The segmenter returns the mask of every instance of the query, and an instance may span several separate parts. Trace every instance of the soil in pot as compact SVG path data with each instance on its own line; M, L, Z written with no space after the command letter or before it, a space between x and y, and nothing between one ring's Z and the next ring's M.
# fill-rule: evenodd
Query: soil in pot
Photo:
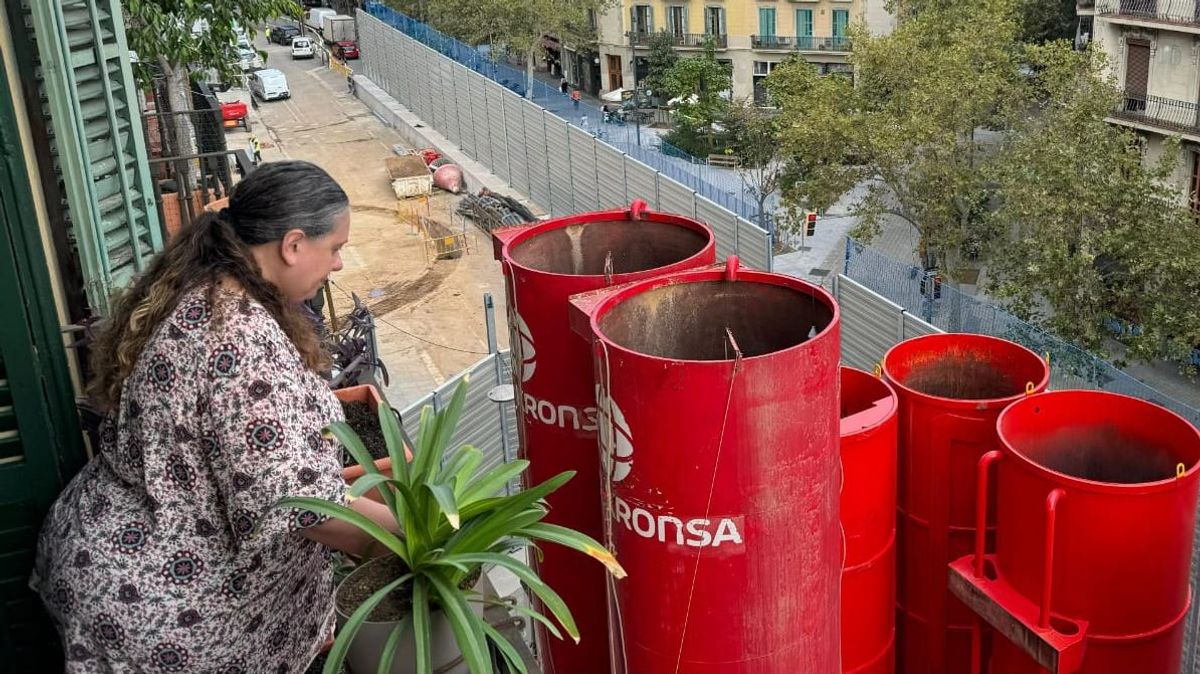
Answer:
M359 436L373 459L383 458L388 456L387 446L379 422L377 412L371 407L370 402L341 402L347 423ZM351 465L355 463L352 457L346 455L344 465Z
M407 566L397 557L379 557L358 569L342 583L336 594L337 609L344 615L350 615L373 594L385 585L408 572ZM411 583L405 583L387 596L368 617L369 621L376 622L399 621L411 613L412 587ZM459 585L460 589L466 590L475 586L481 578L482 569L477 568L466 577Z
M405 564L397 557L378 558L373 564L366 565L344 581L336 595L338 609L345 615L350 615L373 594L385 585L405 574L408 570ZM387 596L367 619L374 622L400 621L411 612L412 583L406 583Z

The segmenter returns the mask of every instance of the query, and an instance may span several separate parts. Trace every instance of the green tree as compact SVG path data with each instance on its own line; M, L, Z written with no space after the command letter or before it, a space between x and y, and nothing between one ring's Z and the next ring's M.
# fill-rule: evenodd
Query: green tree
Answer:
M727 97L732 85L732 75L729 67L716 60L716 42L711 36L705 42L702 53L697 56L679 59L663 77L663 85L668 97L677 101L672 105L677 128L666 140L689 138L693 147L679 146L693 154L707 154L714 146L715 124L724 119L730 103Z
M653 92L655 96L661 98L661 93L666 90L665 76L679 60L678 54L674 48L674 39L663 30L649 37L648 73L642 81L642 85Z
M544 52L544 36L553 36L563 44L582 50L595 43L596 36L591 20L616 4L618 0L442 0L435 2L431 0L429 6L438 5L438 16L446 17L445 22L454 24L447 32L474 44L488 43L493 49L501 48L524 59L527 79L526 98L532 98L534 64Z
M725 123L727 134L727 151L737 156L740 162L738 173L744 185L754 196L757 202L758 224L766 229L772 214L767 212L766 202L780 187L786 163L785 156L778 140L779 132L776 113L745 101L739 101L730 107Z
M299 6L292 0L240 0L236 3L217 0L122 0L129 47L138 56L139 66L136 71L141 82L149 84L156 68L164 76L172 111L192 110L189 80L203 72L212 71L223 81L234 81L241 75L236 44L239 32L244 30L251 35L267 19L282 16L298 16ZM175 120L174 149L176 156L195 154L192 126L185 116ZM183 183L181 191L191 185L191 162L180 162Z
M1076 6L1076 0L1021 0L1019 11L1021 18L1021 34L1024 41L1032 43L1041 43L1054 40L1074 38L1078 21Z
M1064 42L1029 48L1026 59L1037 74L1034 83L1038 114L1027 115L1002 150L994 176L1001 199L992 219L1006 236L991 259L992 290L1020 316L1090 349L1103 351L1107 338L1103 320L1111 316L1141 329L1130 343L1132 356L1143 358L1186 353L1200 341L1200 314L1195 299L1200 291L1195 272L1200 266L1200 249L1194 244L1195 223L1171 177L1177 164L1178 146L1171 142L1158 160L1146 163L1138 135L1130 129L1103 121L1120 99L1119 91L1104 78L1104 58L1100 52L1074 52Z
M856 234L867 239L876 233L885 213L899 216L920 232L920 256L926 267L939 267L953 277L961 249L977 235L990 188L987 170L998 135L1024 107L1025 95L1016 41L1017 25L1010 0L978 0L925 7L901 23L890 36L872 37L863 26L852 27L856 87L836 77L818 77L807 64L793 62L779 68L768 78L768 87L782 109L783 144L797 159L798 171L788 182L785 198L820 210L836 200L835 191L870 180L867 197L854 208L862 223Z

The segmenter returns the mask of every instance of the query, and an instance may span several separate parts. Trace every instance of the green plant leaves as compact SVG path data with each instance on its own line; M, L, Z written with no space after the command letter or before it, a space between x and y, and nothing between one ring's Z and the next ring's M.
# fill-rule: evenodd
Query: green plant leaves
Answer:
M392 466L392 474L393 478L406 484L411 484L409 465L404 451L406 446L410 446L403 434L403 430L391 407L384 401L378 407L377 412L381 428Z
M584 534L560 526L543 523L536 523L523 528L517 534L566 546L584 553L601 562L612 575L618 579L626 577L627 573L612 554L595 540Z
M397 650L403 636L406 633L412 616L408 616L399 622L393 630L381 654L377 674L389 674L392 668L392 664Z
M465 563L490 564L501 567L513 573L530 589L563 626L569 635L578 643L579 639L579 632L567 605L557 593L534 573L525 563L506 555L494 553L466 553L450 555L439 561L443 563L456 562ZM560 638L555 629L555 636Z
M348 507L320 499L308 497L287 497L279 501L275 506L282 508L299 508L339 519L355 526L374 538L403 560L407 564L412 567L404 541L364 515L355 511Z
M436 574L430 574L426 578L433 587L438 597L442 610L451 626L465 661L474 674L491 674L491 664L482 627L482 620L472 612L461 591L452 586Z
M430 608L428 600L428 589L423 579L417 579L414 584L413 601L413 619L415 634L416 668L417 674L432 674L432 665L430 648L432 639L432 628L430 622Z

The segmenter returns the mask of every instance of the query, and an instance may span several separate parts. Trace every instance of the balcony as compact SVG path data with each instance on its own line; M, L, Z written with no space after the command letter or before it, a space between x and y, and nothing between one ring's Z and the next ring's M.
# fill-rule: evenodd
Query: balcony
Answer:
M851 45L848 37L826 37L804 36L794 37L759 35L751 35L752 48L763 50L849 52Z
M1077 0L1076 6L1078 11L1080 9L1085 10L1090 9L1094 9L1097 0Z
M1159 23L1167 23L1195 27L1200 26L1200 0L1094 0L1097 15ZM1085 0L1080 5L1086 4Z
M666 33L671 39L672 45L679 48L703 48L706 39L714 39L717 49L727 49L728 36L724 34L701 34L679 33ZM626 33L632 46L639 47L649 46L651 40L657 33L635 31Z
M1145 96L1126 93L1122 101L1112 113L1111 117L1127 120L1154 127L1170 132L1200 135L1200 104L1154 96Z

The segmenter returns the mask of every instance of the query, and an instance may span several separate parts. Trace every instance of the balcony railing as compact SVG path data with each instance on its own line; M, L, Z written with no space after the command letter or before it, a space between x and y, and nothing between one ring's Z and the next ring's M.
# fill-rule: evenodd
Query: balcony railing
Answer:
M1097 14L1161 22L1189 25L1200 25L1200 0L1095 0Z
M1095 8L1096 0L1077 0L1077 9L1090 9Z
M752 35L751 40L753 49L772 50L827 51L836 52L841 51L850 52L850 42L848 37L824 37L806 36L792 37L782 36Z
M702 48L708 39L713 39L717 49L727 49L728 36L724 34L701 34L679 33L665 33L671 38L672 46L684 48ZM634 31L627 33L631 46L648 46L656 33Z
M1154 96L1137 95L1126 93L1122 101L1114 111L1112 116L1138 122L1171 131L1196 134L1200 134L1200 104Z

